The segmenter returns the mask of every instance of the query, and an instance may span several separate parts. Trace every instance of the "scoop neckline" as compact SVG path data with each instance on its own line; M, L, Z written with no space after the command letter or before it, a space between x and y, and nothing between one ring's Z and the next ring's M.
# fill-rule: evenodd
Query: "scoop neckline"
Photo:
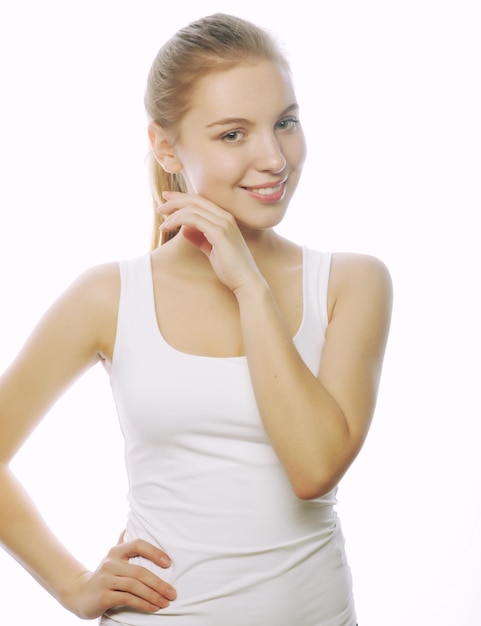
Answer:
M156 330L156 335L163 344L172 352L180 356L197 359L203 359L219 361L245 361L248 356L244 355L220 356L197 354L181 350L171 345L164 336L160 328L155 303L155 292L153 279L152 254L149 252L148 259L149 279L150 283L151 303L151 310L153 318L153 324ZM296 342L304 326L306 313L306 247L301 245L302 255L302 314L300 323L298 329L292 338L292 342Z

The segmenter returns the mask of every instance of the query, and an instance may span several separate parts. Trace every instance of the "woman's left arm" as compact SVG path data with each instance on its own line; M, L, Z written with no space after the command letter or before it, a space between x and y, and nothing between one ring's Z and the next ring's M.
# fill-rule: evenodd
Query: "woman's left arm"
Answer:
M232 290L238 301L244 346L259 411L272 444L285 469L297 496L303 499L312 499L328 492L337 484L358 453L366 437L374 410L391 315L392 288L389 273L380 261L370 256L338 254L333 255L329 288L329 323L318 376L313 375L300 356L285 325L269 286L260 273L232 215L201 196L171 192L163 194L167 201L159 210L166 218L161 229L168 231L183 227L182 235L206 254L219 279Z
M259 409L273 446L288 475L296 495L303 499L313 499L330 491L340 480L358 453L366 437L374 410L391 315L392 287L388 271L380 261L372 257L361 255L334 254L332 261L329 294L330 318L318 376L314 376L303 362L286 329L268 285L259 281L247 282L235 292L239 304L245 349Z

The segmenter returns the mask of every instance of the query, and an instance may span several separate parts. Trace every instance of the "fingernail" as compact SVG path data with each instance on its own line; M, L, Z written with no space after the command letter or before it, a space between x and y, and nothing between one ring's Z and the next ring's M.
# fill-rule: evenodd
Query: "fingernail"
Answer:
M172 221L173 220L169 217L170 218L165 218L163 222L161 223L160 228L162 229L166 229L168 230L171 225Z

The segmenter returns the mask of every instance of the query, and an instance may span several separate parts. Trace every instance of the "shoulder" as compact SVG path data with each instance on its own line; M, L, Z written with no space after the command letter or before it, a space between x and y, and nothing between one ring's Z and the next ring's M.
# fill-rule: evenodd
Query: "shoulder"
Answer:
M107 298L115 293L120 293L120 262L110 262L89 268L80 274L72 284L80 291L84 291L85 295L89 294L96 297Z
M120 291L120 270L119 263L113 262L92 267L81 273L55 302L47 316L61 326L66 327L66 331L72 339L76 336L80 341L84 341L86 346L90 344L99 354L103 354L109 357L112 351L115 338Z
M353 282L357 283L361 280L363 284L372 282L383 284L387 287L391 284L391 280L390 273L386 265L378 258L367 254L349 253L332 253L331 272L332 279L337 283L343 284Z
M63 296L79 305L80 305L84 312L87 310L97 311L108 310L113 307L117 308L120 292L120 268L118 262L113 262L92 267L81 273L72 283Z
M345 302L351 304L356 303L358 307L367 306L382 307L389 316L392 303L392 281L390 273L385 263L376 257L364 254L350 253L333 253L332 257L329 290L329 307L331 314L337 306Z
M118 264L113 263L92 268L79 275L59 296L46 311L34 328L8 371L8 379L14 394L28 387L32 407L35 403L42 411L48 407L60 393L88 367L101 360L111 358L115 337L120 285Z

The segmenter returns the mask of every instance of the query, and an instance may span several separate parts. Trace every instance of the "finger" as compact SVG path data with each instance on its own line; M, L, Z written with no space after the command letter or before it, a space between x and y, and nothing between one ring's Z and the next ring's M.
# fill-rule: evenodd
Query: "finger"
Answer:
M111 580L110 588L115 591L125 592L142 599L156 606L166 606L168 603L176 598L176 591L171 585L159 578L147 569L139 566L134 566L130 565L116 573Z
M203 211L208 211L218 215L222 215L226 213L226 211L214 203L202 196L198 195L182 193L183 192L164 192L164 196L167 201L157 209L159 213L164 216L167 216L180 209L189 207L193 208L197 207Z
M203 233L196 229L191 227L184 227L182 233L185 238L191 243L203 251L208 255L212 249L212 245L208 241Z
M126 560L138 556L143 557L164 568L169 567L171 563L169 556L161 549L142 539L137 539L116 546L113 550L117 552L119 557Z
M176 590L168 583L157 576L152 572L146 568L141 566L129 564L126 573L126 578L132 580L134 583L135 587L145 594L145 590L148 590L149 597L152 592L158 596L159 596L168 600L172 600L176 598ZM144 595L141 597L148 597Z
M226 212L216 213L193 206L189 206L177 209L174 213L166 217L165 221L160 226L161 230L168 231L174 230L182 226L194 228L203 233L210 243L213 243L212 237L216 237L216 233L225 232L229 229L233 220L232 216Z
M167 598L153 594L147 598L127 590L124 590L120 589L112 589L104 596L104 611L110 608L119 607L126 607L138 610L144 612L154 612L169 606L170 602Z
M133 594L156 605L160 602L165 603L165 600L170 601L176 598L176 590L168 583L160 578L148 569L139 565L135 565L125 561L121 561L112 559L108 559L105 564L103 574L105 581L104 586L112 590L126 592Z
M166 600L159 601L159 604L153 604L136 596L122 592L113 592L112 597L107 598L106 609L120 607L124 607L146 613L154 613L160 610L168 607L170 603Z
M167 217L179 209L195 205L198 200L195 196L179 192L164 192L163 196L166 201L162 205L158 207L158 211L161 216Z

